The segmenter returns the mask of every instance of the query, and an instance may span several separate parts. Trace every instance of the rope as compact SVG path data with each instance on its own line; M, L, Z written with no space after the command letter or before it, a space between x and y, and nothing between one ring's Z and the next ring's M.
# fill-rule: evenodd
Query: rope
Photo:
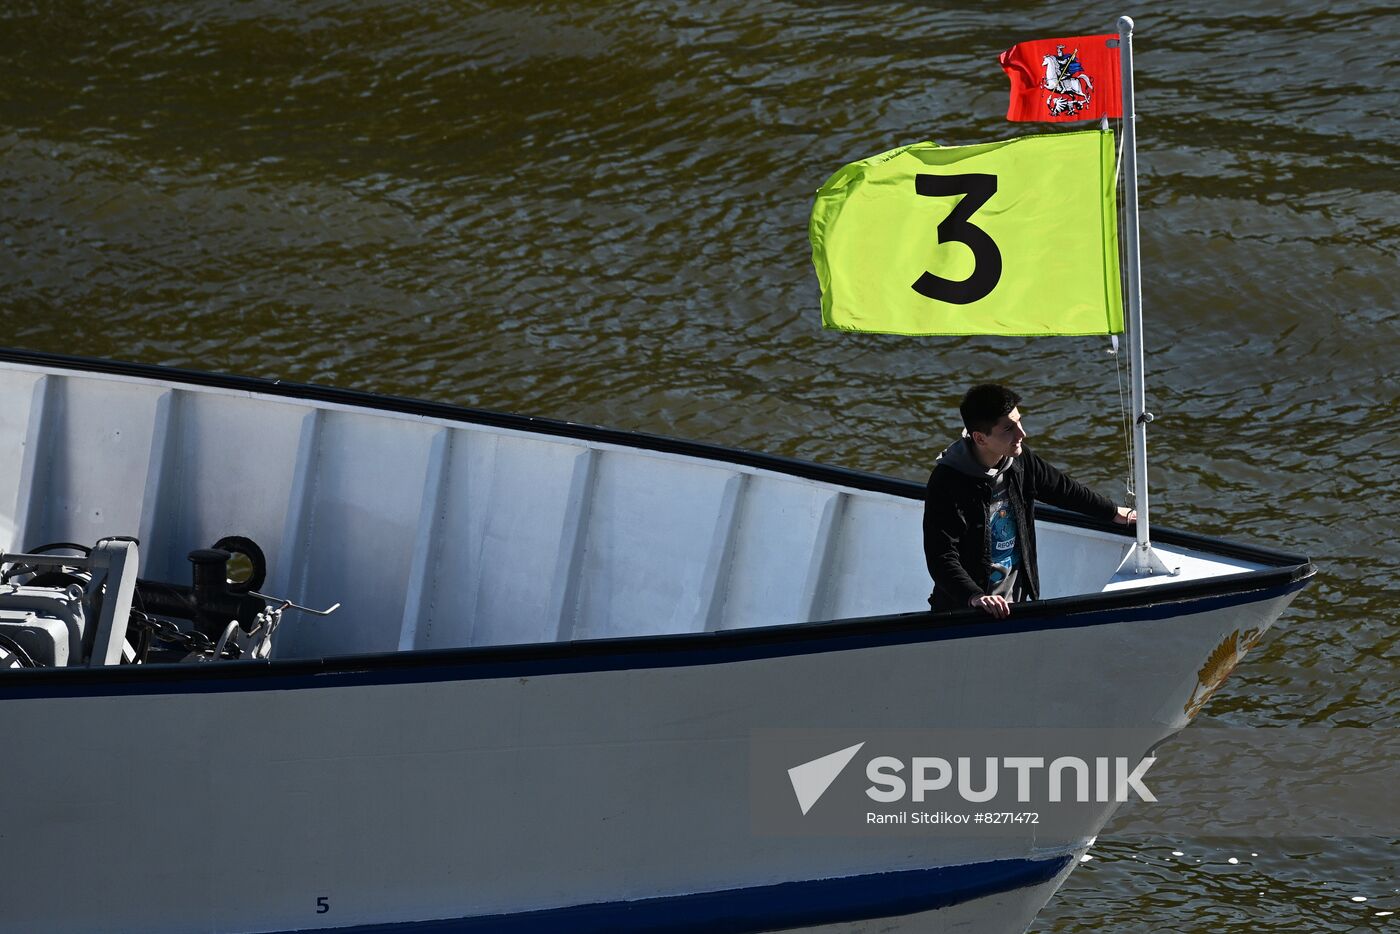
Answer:
M1124 397L1123 378L1123 366L1119 350L1119 342L1116 335L1112 335L1112 346L1110 352L1114 359L1120 405L1120 419L1123 431L1127 469L1127 474L1124 486L1127 499L1135 505L1135 491L1133 486L1135 473L1135 456L1132 438L1132 420ZM1121 182L1123 147L1123 117L1117 119L1118 128L1117 149L1114 174L1116 184ZM1126 225L1123 211L1117 211L1118 240L1121 245L1126 239ZM1120 267L1120 294L1126 294L1128 284L1124 281L1125 273Z
M1131 431L1131 421L1124 397L1123 376L1123 368L1119 351L1117 336L1113 334L1111 354L1114 359L1120 407L1120 419L1125 447L1125 455L1128 467L1127 477L1125 481L1125 491L1128 498L1135 506L1135 492L1133 488L1133 478L1135 474L1135 459Z

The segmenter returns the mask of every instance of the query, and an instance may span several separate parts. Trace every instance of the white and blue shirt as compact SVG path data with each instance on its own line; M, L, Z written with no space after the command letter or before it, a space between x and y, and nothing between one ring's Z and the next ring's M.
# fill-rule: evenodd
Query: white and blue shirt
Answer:
M1004 471L997 478L989 509L987 525L988 545L992 567L989 580L993 593L1005 594L1012 590L1020 561L1015 518L1008 494Z

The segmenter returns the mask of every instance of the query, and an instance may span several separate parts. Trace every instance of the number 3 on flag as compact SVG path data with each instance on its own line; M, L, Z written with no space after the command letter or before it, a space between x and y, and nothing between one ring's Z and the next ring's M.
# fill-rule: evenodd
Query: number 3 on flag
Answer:
M948 175L917 174L915 178L916 194L933 197L964 195L953 210L937 227L938 243L962 242L972 250L975 268L969 277L960 281L950 280L926 271L913 283L912 289L928 298L953 304L970 304L988 296L1001 278L1002 258L995 241L982 229L969 221L971 216L997 192L997 176L988 174Z

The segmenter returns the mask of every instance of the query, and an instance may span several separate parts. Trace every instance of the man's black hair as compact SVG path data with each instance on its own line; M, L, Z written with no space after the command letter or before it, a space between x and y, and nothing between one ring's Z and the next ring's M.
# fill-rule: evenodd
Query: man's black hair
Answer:
M969 435L974 431L989 434L1003 417L1009 414L1020 402L1019 394L1001 385L988 383L975 386L968 390L959 407L962 418Z

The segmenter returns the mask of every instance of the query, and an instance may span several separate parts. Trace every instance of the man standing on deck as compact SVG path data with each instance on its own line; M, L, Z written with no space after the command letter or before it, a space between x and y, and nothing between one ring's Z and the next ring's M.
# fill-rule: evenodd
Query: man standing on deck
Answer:
M1135 511L1114 503L1067 476L1022 445L1027 435L1022 426L1018 394L1000 385L982 384L969 389L959 406L966 432L939 456L927 484L923 525L925 558L935 586L929 602L935 612L973 606L999 619L1009 616L1011 603L1037 599L1039 595L1033 506L1037 500L1122 524L1136 521Z

